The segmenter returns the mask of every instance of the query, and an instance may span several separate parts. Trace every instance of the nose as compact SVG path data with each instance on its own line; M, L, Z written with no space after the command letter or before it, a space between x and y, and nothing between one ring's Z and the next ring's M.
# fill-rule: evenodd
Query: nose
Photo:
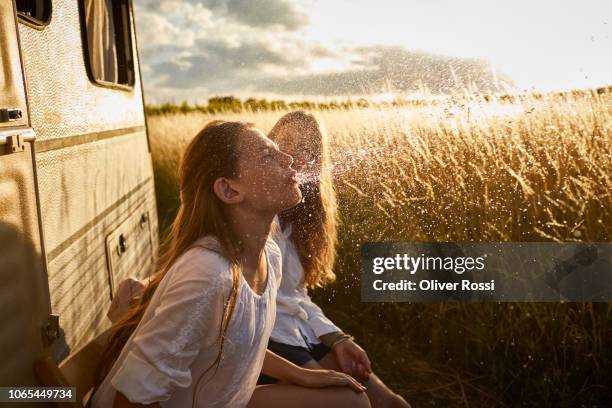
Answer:
M281 151L281 155L283 163L285 162L289 163L286 165L290 168L294 161L294 160L292 156L286 153Z

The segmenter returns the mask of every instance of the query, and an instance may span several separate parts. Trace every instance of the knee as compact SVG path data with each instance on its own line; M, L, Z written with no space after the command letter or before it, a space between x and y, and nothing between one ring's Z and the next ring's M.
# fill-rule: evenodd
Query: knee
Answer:
M404 398L397 394L392 394L389 399L389 400L385 406L389 407L398 408L411 408L411 406Z
M365 392L360 393L350 390L350 397L347 398L346 402L346 406L353 408L372 408L368 397Z
M342 388L334 391L334 399L333 408L372 408L368 396L364 391L360 393L348 388Z

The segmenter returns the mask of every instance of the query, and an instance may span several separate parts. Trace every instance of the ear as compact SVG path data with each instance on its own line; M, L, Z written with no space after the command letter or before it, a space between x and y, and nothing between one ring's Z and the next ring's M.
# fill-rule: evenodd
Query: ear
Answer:
M243 193L234 188L233 183L229 178L221 177L216 179L213 185L213 189L217 197L223 202L227 204L235 204L239 203L243 201L244 197Z

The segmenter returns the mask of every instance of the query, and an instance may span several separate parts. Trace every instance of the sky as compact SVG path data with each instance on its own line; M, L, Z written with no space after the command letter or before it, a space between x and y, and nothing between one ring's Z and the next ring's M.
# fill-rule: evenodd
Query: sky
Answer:
M150 103L189 101L203 103L212 96L263 97L286 100L346 97L381 94L409 96L424 89L432 93L448 93L455 89L477 89L485 91L499 91L512 89L547 91L612 85L612 0L530 0L497 1L403 0L133 0L146 100Z

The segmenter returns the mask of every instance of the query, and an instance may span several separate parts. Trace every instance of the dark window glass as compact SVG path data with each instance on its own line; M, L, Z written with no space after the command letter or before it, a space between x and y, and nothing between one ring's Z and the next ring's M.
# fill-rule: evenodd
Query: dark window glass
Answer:
M83 0L83 8L87 41L87 49L90 73L94 81L104 84L132 86L134 82L134 65L131 40L131 21L129 0Z
M51 17L51 12L52 8L51 4L51 0L16 0L17 13L21 20L39 26L43 26L48 25Z

